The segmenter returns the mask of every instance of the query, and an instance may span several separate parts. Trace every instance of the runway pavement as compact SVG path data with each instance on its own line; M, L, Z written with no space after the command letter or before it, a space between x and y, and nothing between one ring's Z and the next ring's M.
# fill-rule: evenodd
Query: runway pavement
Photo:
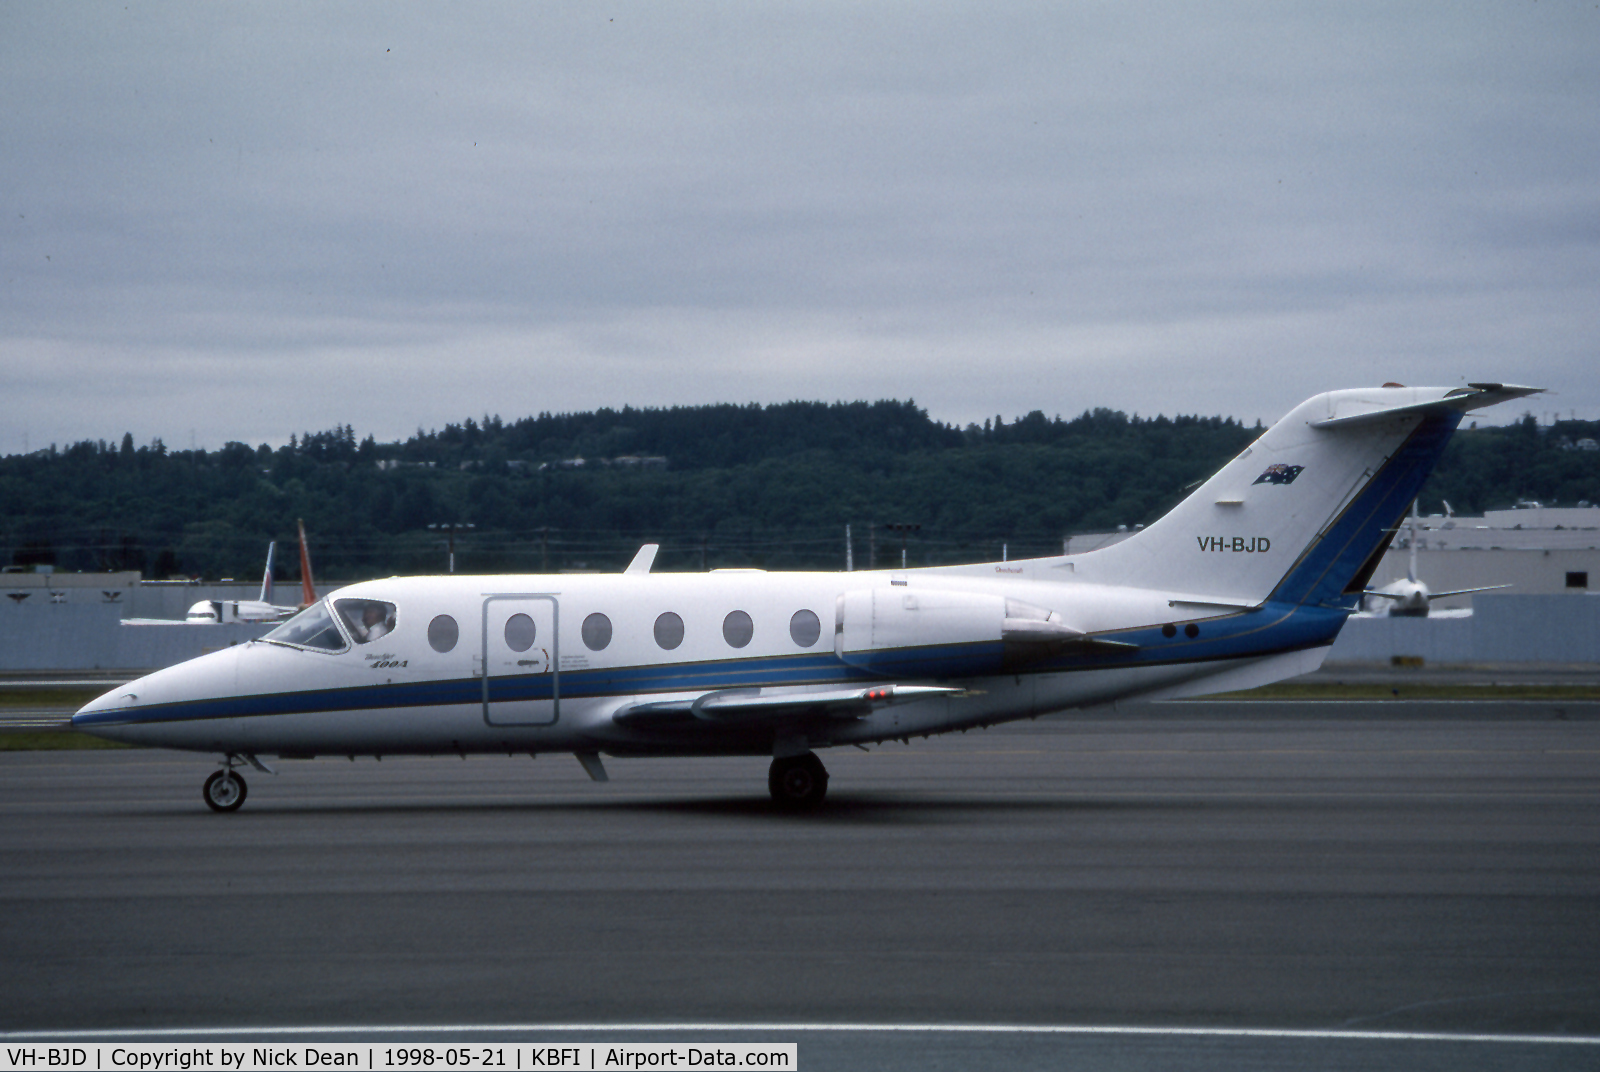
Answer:
M199 800L206 758L146 751L0 753L0 1029L21 1030L316 1027L670 1023L1200 1028L1222 1035L764 1033L765 1040L800 1039L804 1067L976 1067L1000 1052L1009 1067L1339 1067L1595 1067L1596 1044L1376 1039L1372 1031L1600 1038L1600 723L1589 704L1575 714L1498 718L1318 717L1293 707L1293 717L1049 720L874 749L824 752L833 779L828 808L807 817L772 813L762 760L609 760L613 781L594 785L570 757L283 762L278 778L250 772L250 798L238 815L212 815ZM1239 1029L1339 1031L1337 1037L1234 1035Z

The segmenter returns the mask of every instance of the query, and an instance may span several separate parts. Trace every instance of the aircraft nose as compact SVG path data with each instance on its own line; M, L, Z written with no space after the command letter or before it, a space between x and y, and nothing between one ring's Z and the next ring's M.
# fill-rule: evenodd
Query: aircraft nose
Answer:
M106 692L83 706L72 716L70 723L74 729L94 732L96 727L121 721L121 717L138 706L139 701L137 689L143 678Z

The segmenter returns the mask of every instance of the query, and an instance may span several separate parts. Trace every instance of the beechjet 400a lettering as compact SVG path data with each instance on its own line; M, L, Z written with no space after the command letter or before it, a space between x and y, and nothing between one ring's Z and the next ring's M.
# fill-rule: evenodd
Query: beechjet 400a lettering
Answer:
M1321 394L1298 406L1164 517L1124 542L1079 555L949 567L842 573L714 570L707 574L651 574L652 544L620 575L442 576L367 581L337 590L262 638L150 674L95 699L73 718L75 728L114 740L219 754L222 764L203 786L207 805L226 812L244 801L243 763L270 771L260 757L572 752L596 781L607 777L600 756L770 756L769 791L780 806L819 804L829 778L814 749L897 740L1133 700L1165 699L1252 687L1314 670L1355 608L1390 539L1466 411L1536 392L1534 388L1475 383L1458 389L1388 387Z

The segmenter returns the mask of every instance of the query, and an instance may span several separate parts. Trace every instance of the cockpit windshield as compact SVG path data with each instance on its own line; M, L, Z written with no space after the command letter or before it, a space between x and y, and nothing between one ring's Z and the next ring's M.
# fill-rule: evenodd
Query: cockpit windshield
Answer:
M336 601L334 605L352 638L357 645L369 643L393 631L396 618L396 608L394 604L378 600L355 598L344 598Z
M267 641L331 651L343 651L347 644L338 629L324 599L310 606L265 635L262 639Z

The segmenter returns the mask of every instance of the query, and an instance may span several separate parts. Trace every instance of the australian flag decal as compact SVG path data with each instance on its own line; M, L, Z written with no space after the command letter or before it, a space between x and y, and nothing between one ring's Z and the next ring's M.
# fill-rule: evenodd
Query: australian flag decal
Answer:
M1252 484L1261 484L1266 483L1284 485L1291 484L1303 470L1304 466L1279 464L1270 465Z

